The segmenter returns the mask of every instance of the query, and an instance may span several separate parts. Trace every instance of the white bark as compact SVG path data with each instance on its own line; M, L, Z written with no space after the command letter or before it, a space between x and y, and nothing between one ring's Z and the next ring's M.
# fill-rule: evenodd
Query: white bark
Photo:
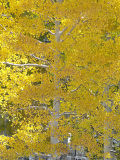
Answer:
M55 133L58 125L59 111L60 107L60 103L59 98L55 98L53 103L53 107L54 111L52 114L52 119L53 117L51 124L51 144L57 144L58 143L58 139Z
M40 61L42 61L48 64L49 65L51 64L46 60L42 58L37 57L33 54L31 54L32 57Z
M29 160L34 160L34 157L30 155L29 158Z
M105 125L104 128L104 160L112 160L113 156L111 153L112 147L112 139L107 132L108 132L109 128L110 130L109 124L109 120L106 120L104 124Z
M105 118L104 125L104 160L116 160L115 155L112 151L111 153L112 149L113 141L112 143L111 128L112 130L111 126L110 121L108 116L106 120ZM114 103L113 104L113 100L110 100L109 97L109 91L110 85L109 85L105 88L104 92L107 96L107 101L109 101L112 103L110 104L112 105L108 106L107 102L101 102L101 105L105 108L105 112L109 113L112 112L112 107Z
M51 126L51 144L55 145L56 144L58 143L58 137L56 136L56 132L58 124L59 113L60 105L60 100L58 96L56 95L55 99L54 97L53 108L53 113L50 115L52 115ZM60 42L60 30L59 26L60 22L59 21L55 21L55 25L56 29L55 37L57 42ZM58 85L57 72L58 71L57 64L58 58L56 55L55 60L56 65L55 68L55 72L56 70L55 77L55 84L56 90L58 89ZM53 156L53 160L57 159L57 153L55 152Z
M60 105L60 97L59 97L56 95L55 99L54 97L53 108L53 113L50 115L52 115L51 128L51 144L55 145L56 144L58 143L58 137L56 135L56 131L58 124L59 113ZM59 24L60 26L60 21L55 20L55 36L56 42L60 43L58 42L60 42L60 38L61 34ZM55 75L55 81L56 91L58 88L58 80L57 75L58 67L57 69L58 58L60 57L56 56L55 59L56 66L55 67L56 74ZM57 159L57 153L55 152L53 156L53 160L56 159ZM62 0L57 0L57 2L62 2Z
M32 64L16 64L7 62L3 62L3 64L5 64L13 66L23 67L27 66L32 67L30 66L34 67L47 68L49 67L46 65Z

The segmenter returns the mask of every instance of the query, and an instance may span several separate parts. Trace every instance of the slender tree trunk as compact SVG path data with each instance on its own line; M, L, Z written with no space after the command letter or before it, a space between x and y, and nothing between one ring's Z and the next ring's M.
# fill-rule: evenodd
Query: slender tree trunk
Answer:
M56 132L58 125L59 112L60 108L60 98L57 94L55 98L54 97L53 108L54 112L52 114L51 129L51 144L55 145L59 142L58 140L58 136L57 138ZM58 63L59 65L59 57L57 54L54 60L55 60L55 87L57 91L59 87L58 84L58 79L59 79L57 75L57 73L59 70ZM55 38L56 42L60 43L60 35L61 37L60 30L60 21L56 20L55 21ZM57 158L57 152L55 151L53 158L53 160L56 160ZM64 1L62 0L57 0L57 3L61 3Z
M58 143L58 137L56 135L56 131L58 124L59 113L60 105L60 97L56 95L55 99L54 97L53 106L52 120L51 123L51 144L55 145L56 144ZM55 86L56 90L59 88L58 83L57 71L59 70L57 66L59 62L59 56L56 56L55 59ZM60 40L60 31L59 24L60 26L60 21L55 20L57 21L55 21L55 26L56 30L55 35L56 42L58 42L59 44ZM53 160L56 159L57 159L57 155L56 150L53 156ZM57 2L62 2L61 0Z
M109 119L105 120L104 126L105 124L104 129L104 160L111 160L112 158L111 152L112 148L112 139L109 135L109 133L108 133L110 129L109 124L109 120L107 120Z
M113 101L111 100L109 98L109 101L111 101L111 105L110 106L106 103L108 102L103 102L101 103L105 109L105 111L108 115L108 116L105 117L104 124L104 160L116 160L115 155L112 151L113 151L113 146L112 148L113 142L112 133L112 129L113 127L111 125L109 114L111 112L112 112ZM108 87L107 92L109 92L109 88Z
M113 134L111 130L109 117L108 116L104 123L104 160L117 160L115 154L114 155L113 145L113 141L112 134Z
M58 125L59 111L60 106L60 102L58 98L55 98L53 103L53 107L54 111L52 114L51 130L51 144L57 144L58 143L58 139L55 133Z

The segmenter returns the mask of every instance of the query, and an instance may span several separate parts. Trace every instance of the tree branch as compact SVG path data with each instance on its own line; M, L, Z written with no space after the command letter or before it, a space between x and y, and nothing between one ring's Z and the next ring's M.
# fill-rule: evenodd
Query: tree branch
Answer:
M36 106L31 106L23 108L19 108L16 110L22 110L35 109L43 109L47 110L47 106L43 104L44 105Z
M56 34L52 32L52 31L48 29L43 29L47 31L52 35L54 35Z
M70 91L73 92L74 92L78 90L82 85L81 83L76 89Z
M101 102L101 105L105 108L107 112L111 112L112 110L105 102Z
M79 19L75 24L67 34L67 35L71 35L69 34L74 30L76 26L80 21Z
M59 114L59 116L66 115L76 115L76 113L68 112L62 112L64 113Z
M71 29L66 35L67 35L67 37L65 37L62 41L61 39L62 42L66 40L68 36L68 35L70 35L72 31L76 28L77 24L80 22L80 18Z
M59 32L61 36L65 31L66 31L68 27L66 27L61 31Z
M8 30L4 27L2 26L4 25L0 24L0 25L4 30Z
M16 64L7 62L3 62L3 64L7 64L8 65L22 67L29 66L30 68L30 66L34 67L47 68L49 67L46 65L32 64Z
M33 54L31 54L31 56L38 60L45 62L50 65L50 63L48 61L41 58L37 57Z
M53 5L54 3L54 1L52 0L50 0Z
M43 42L38 40L38 43L43 43Z

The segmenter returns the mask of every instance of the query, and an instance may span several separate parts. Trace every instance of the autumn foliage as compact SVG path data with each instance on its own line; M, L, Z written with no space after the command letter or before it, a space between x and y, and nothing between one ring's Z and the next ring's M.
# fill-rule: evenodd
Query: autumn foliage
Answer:
M86 156L92 159L104 157L105 159L119 156L119 150L118 146L114 145L115 154L111 153L109 149L110 144L108 139L119 141L120 133L120 82L120 15L120 2L117 0L62 0L1 0L0 3L0 102L1 116L10 122L11 133L9 135L1 134L0 139L0 159L16 160L21 157L33 155L37 153L40 157L42 153L60 156L68 153L71 147L78 150L83 146ZM54 130L54 136L58 138L58 143L54 144L51 143L51 134ZM71 140L69 144L65 144L64 140L68 138L71 132ZM59 105L56 109L56 101L59 101ZM57 125L53 125L56 121Z

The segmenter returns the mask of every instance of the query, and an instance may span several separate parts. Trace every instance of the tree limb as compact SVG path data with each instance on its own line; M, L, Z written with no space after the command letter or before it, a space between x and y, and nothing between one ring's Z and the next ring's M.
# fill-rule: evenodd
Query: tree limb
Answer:
M76 91L80 88L82 84L80 84L76 89L72 90L71 91L71 92L75 92Z
M16 64L7 62L3 62L3 64L5 64L13 66L23 67L28 66L37 67L44 68L48 68L48 66L46 65L33 64Z
M54 3L54 1L52 0L50 0L53 5Z
M56 34L52 32L52 31L48 29L43 29L47 31L52 35L54 35Z
M66 34L67 36L67 37L65 37L62 41L61 39L62 42L66 40L67 39L68 35L70 35L72 31L76 28L77 24L80 22L80 18L75 24L75 26L74 24L70 31Z
M45 105L42 105L38 106L31 106L23 108L16 109L18 110L22 110L35 109L43 109L47 110L47 106Z
M4 27L2 26L4 25L0 24L0 25L4 30L8 30Z
M48 61L41 58L37 57L33 54L31 54L31 56L38 60L45 62L50 65L50 63Z
M59 32L61 36L65 31L66 31L68 27L66 27L61 31Z
M96 96L97 93L94 94L92 91L93 90L88 89L82 84L80 84L76 89L72 90L70 91L72 92L74 92L77 91L82 85L91 95Z
M59 114L59 116L66 115L76 115L76 113L68 112L62 112L64 113Z
M112 110L105 102L101 102L101 105L105 108L107 112L111 112Z
M80 21L79 19L75 24L67 34L67 35L71 35L69 34L74 30L76 26Z

